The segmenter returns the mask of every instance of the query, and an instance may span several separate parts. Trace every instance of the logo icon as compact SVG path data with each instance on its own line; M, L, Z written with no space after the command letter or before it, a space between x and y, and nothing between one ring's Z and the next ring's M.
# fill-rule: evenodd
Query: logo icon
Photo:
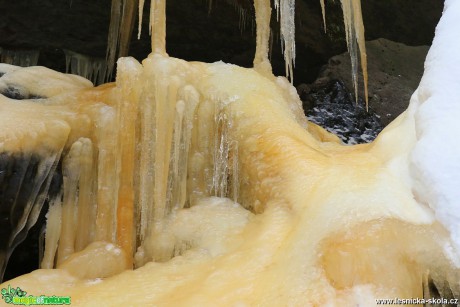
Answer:
M9 284L8 289L4 288L1 290L2 298L6 303L10 304L13 302L13 298L16 297L25 297L27 293L28 292L22 291L18 286L16 289L12 288Z
M71 296L44 296L46 295L35 296L31 295L27 296L27 292L22 290L20 287L15 288L8 285L8 288L1 289L2 298L7 304L20 305L24 305L28 306L33 305L71 305Z

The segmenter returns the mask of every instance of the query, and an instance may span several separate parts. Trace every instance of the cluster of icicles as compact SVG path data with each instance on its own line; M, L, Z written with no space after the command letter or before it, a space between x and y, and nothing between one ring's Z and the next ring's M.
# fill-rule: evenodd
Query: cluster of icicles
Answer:
M66 73L76 74L92 81L96 85L103 84L111 79L112 69L110 69L105 58L92 57L69 50L62 50L65 56L66 68ZM37 66L40 54L40 50L15 50L5 49L0 47L0 63L4 63L22 67Z
M138 11L139 16L138 39L141 34L144 0L137 1L125 0L112 0L112 6L106 59L90 57L70 50L64 50L66 61L66 72L83 76L98 85L111 80L116 60L120 57L127 56L129 51L129 45L135 21L136 6L140 7ZM365 90L365 98L367 102L367 62L365 48L364 30L362 17L360 0L342 0L342 4L348 49L350 53L352 68L352 78L354 86L356 100L358 96L358 51L360 55ZM274 4L280 25L281 46L284 54L286 66L286 76L293 80L293 69L295 65L296 52L295 41L295 0L275 0ZM258 45L264 49L269 49L268 43L272 41L270 30L270 1L264 0L254 0L254 5L259 8L255 11L260 23L269 24L258 28ZM0 62L21 66L36 66L38 61L39 51L35 50L28 51L4 50L0 49ZM151 7L151 16L149 30L152 35L152 23L156 23L154 11L157 4L160 11L165 3L159 0L158 4L153 3ZM240 28L245 28L247 12L235 3L235 7L240 13ZM324 28L327 29L326 20L325 1L321 0L321 4L324 23ZM213 1L209 0L209 10ZM157 44L161 44L161 40L157 40ZM163 46L158 50L164 50Z
M99 143L94 145L89 138L82 138L73 143L63 161L63 198L57 197L50 207L47 229L45 255L42 264L42 268L52 268L55 263L60 264L72 254L81 250L94 241L115 242L124 250L130 262L129 266L140 266L151 260L164 261L181 252L182 246L176 246L172 243L171 249L145 250L144 242L161 233L164 219L174 211L191 206L197 198L213 195L233 198L236 202L238 195L238 168L236 143L229 139L228 131L232 127L223 110L224 104L201 105L199 109L218 108L209 113L215 117L203 125L193 116L198 110L198 95L192 87L180 89L183 85L155 78L147 85L155 97L136 97L135 93L130 93L129 82L120 94L124 97L115 108L117 113L106 114L106 123L98 130L106 136L98 138ZM54 258L57 249L57 259Z
M11 50L0 47L0 63L4 63L13 65L26 67L27 66L33 66L37 65L39 56L39 50Z
M139 7L138 13L139 15L138 38L140 38L144 4L145 0L112 0L112 11L109 31L107 55L108 69L108 74L112 75L112 69L117 58L128 55L130 40L135 21L135 6ZM341 0L343 12L347 44L351 59L352 67L352 76L355 92L355 98L358 99L358 71L359 65L358 56L359 52L362 67L365 98L367 103L367 84L368 80L367 73L367 60L366 56L364 30L360 0ZM284 55L286 68L286 75L292 81L294 77L293 72L296 57L295 34L295 0L274 0L274 5L280 26L281 47ZM257 48L254 66L261 62L269 61L265 58L269 48L270 36L271 0L254 0L257 29ZM165 26L159 14L165 13L166 1L151 1L149 31L152 37L152 47L154 52L165 52ZM240 13L240 27L245 25L246 12L233 0L228 0L234 2ZM320 0L321 4L325 30L327 29L326 20L325 0ZM210 11L212 6L212 0L208 0Z

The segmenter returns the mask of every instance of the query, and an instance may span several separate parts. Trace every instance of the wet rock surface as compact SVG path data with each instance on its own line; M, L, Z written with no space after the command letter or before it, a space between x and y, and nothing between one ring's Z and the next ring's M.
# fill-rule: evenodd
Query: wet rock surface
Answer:
M35 224L29 231L27 236L23 242L22 242L16 247L11 255L3 277L4 281L29 273L35 270L39 269L40 253L41 250L44 246L44 232L46 224L46 215L49 206L45 205L41 212L41 213Z
M45 222L45 215L47 211L48 201L58 196L61 190L63 182L61 163L59 163L53 173L46 177L42 174L45 162L43 157L32 154L2 152L0 156L0 281L6 265L5 281L38 268L38 240L39 234ZM13 252L11 256L7 255L8 246L18 247L9 250ZM39 210L38 205L42 202L38 199L43 199L43 209ZM45 182L49 179L49 185ZM16 230L17 236L13 236Z
M381 118L381 122L385 126L393 120L407 108L409 104L410 98L418 86L423 74L424 63L429 47L427 46L409 46L384 39L379 39L366 42L367 55L368 59L368 77L369 105ZM354 92L351 75L351 67L350 58L348 53L344 53L333 57L329 60L328 64L322 68L318 80L342 80L348 89ZM358 94L361 99L364 99L364 87L362 73L358 75L359 85Z
M364 101L360 98L357 103L343 82L339 80L333 80L325 82L318 82L310 86L299 86L298 89L307 118L312 122L321 126L330 132L336 135L346 144L350 145L370 142L374 140L383 128L380 122L379 116L371 109L367 111Z
M364 100L364 87L362 73L360 72L358 78L358 103L356 104L351 72L351 66L349 54L345 53L332 57L322 69L317 80L311 84L303 84L296 87L303 102L305 113L310 120L337 135L347 144L363 143L372 141L382 129L407 109L412 95L417 88L423 74L424 63L429 47L425 46L413 47L383 39L366 42L368 61L369 112L366 112Z

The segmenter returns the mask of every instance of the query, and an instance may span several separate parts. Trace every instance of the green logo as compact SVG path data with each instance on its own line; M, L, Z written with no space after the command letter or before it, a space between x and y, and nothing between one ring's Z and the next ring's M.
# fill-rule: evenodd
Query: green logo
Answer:
M2 298L7 304L20 305L27 305L25 306L34 305L71 305L71 297L67 296L66 297L54 296L47 296L43 295L39 296L34 296L32 295L26 296L27 292L22 290L18 287L15 289L8 285L8 288L1 289Z

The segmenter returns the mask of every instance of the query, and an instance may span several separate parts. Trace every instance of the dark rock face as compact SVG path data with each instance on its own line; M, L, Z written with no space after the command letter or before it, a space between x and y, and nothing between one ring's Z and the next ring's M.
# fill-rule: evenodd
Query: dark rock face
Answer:
M45 204L36 223L29 231L25 240L18 245L14 250L11 255L3 277L3 281L9 280L14 278L31 272L39 268L40 255L43 251L44 243L44 235L46 223L46 214L48 211L48 206Z
M345 143L350 145L370 142L374 140L383 128L378 117L373 110L366 111L365 104L361 98L356 104L351 94L342 81L336 80L332 80L327 82L317 82L311 88L307 86L300 86L299 90L306 116L312 122L321 126L330 132L336 135Z
M366 31L366 40L373 40L379 38L384 38L411 46L426 45L430 45L434 36L434 27L438 22L442 13L444 2L443 0L419 0L415 1L393 0L367 0L361 1Z
M317 80L311 85L298 85L299 94L304 103L304 107L307 117L313 122L322 126L331 132L338 135L345 143L354 144L372 141L383 128L408 108L411 97L418 85L423 73L423 65L429 46L423 46L413 47L383 39L366 42L368 66L369 113L366 113L364 105L364 88L362 72L358 77L358 105L354 103L354 92L351 73L351 66L349 53L345 53L332 57L322 69Z
M408 107L411 96L417 88L423 73L424 63L426 55L428 51L428 46L423 46L413 47L383 39L373 40L366 43L368 59L368 74L369 106L377 112L381 117L381 122L385 126L393 120ZM342 80L348 89L353 90L350 58L348 53L345 53L332 57L329 61L327 65L323 67L318 80L333 80L337 79ZM361 98L364 98L364 89L362 73L359 73L359 89L358 93Z
M62 172L60 163L55 168L48 165L49 175L45 171L49 162L44 158L34 154L13 153L3 152L0 156L0 281L6 268L5 279L9 279L38 268L38 237L45 220L45 216L49 200L59 196L63 182ZM9 257L13 260L7 264ZM18 235L13 235L16 230ZM14 252L10 256L8 252ZM15 247L19 248L14 251Z
M105 57L106 51L111 0L52 0L34 1L22 0L10 1L2 0L0 4L0 10L3 14L0 20L0 46L11 49L40 49L39 64L60 71L65 71L64 49L96 57ZM251 0L214 0L209 13L207 2L200 0L167 0L167 50L170 55L188 60L211 62L219 60L244 66L250 66L254 55L255 45L253 12ZM296 0L296 27L297 57L295 71L295 82L313 83L321 67L331 56L344 52L346 48L340 1L327 1L327 33L323 29L320 4L318 0ZM362 2L367 39L383 37L411 45L425 45L430 44L434 34L434 28L441 15L443 4L443 0L367 0ZM150 51L150 39L148 35L148 12L149 6L148 1L145 6L142 35L140 41L133 35L130 54L140 60L144 59ZM272 57L274 72L278 75L284 75L284 64L280 46L276 14L273 14L272 27L274 34ZM241 15L235 5L246 10L245 15Z

